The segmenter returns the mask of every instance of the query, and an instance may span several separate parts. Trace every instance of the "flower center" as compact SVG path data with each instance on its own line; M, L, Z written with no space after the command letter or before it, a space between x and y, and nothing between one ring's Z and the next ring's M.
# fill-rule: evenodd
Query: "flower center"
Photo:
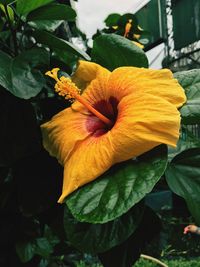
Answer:
M92 114L89 116L86 122L86 127L89 133L90 132L93 136L97 137L102 135L106 133L110 130L111 130L115 123L117 118L118 112L117 105L118 107L118 100L114 97L110 97L108 101L106 100L101 100L97 102L94 104L94 108L100 112L112 121L112 125L107 125L105 124L97 117Z
M67 99L73 99L73 98L77 100L82 104L93 114L105 124L108 126L106 127L111 127L113 126L113 122L103 114L96 109L92 106L81 96L80 95L80 89L70 80L72 79L63 76L60 78L58 78L58 74L59 68L55 68L50 71L46 72L45 74L56 80L55 89L56 92Z

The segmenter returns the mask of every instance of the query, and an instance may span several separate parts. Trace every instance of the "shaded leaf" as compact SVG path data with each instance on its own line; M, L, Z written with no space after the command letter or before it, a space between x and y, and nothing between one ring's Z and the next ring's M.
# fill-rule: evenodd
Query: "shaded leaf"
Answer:
M52 50L57 49L65 50L73 54L83 58L87 60L90 60L90 57L83 51L72 44L73 43L68 42L65 40L57 37L52 34L45 31L38 31L40 30L33 32L33 35L37 41L38 42L42 44L44 44L50 47Z
M143 205L137 205L131 209L125 214L118 218L113 221L103 224L97 224L83 223L76 220L71 214L69 210L65 207L64 220L64 225L67 238L73 246L74 246L79 250L88 253L100 253L108 250L115 246L120 244L126 240L136 229L143 215Z
M38 238L35 240L36 244L35 249L35 253L40 255L41 256L45 258L50 256L49 255L53 252L53 247L50 243L45 237L40 237L42 238Z
M61 20L74 21L76 17L76 12L69 6L62 4L58 4L54 3L49 5L43 6L33 11L27 16L27 20L30 21L44 20L48 22L48 20Z
M200 147L200 139L195 136L194 135L188 128L194 127L194 126L187 126L187 129L186 127L182 127L181 134L177 144L176 148L169 147L168 150L168 158L170 161L177 155L185 150L192 148Z
M161 230L161 225L160 220L158 217L150 208L146 207L144 215L141 222L140 222L139 226L133 234L123 243L105 252L98 255L104 267L108 267L112 266L119 267L132 267L134 263L138 260L142 251L145 247L146 243L150 242Z
M64 21L56 20L38 20L36 21L29 21L28 24L29 25L34 28L38 29L39 30L44 30L52 32L56 30L62 23Z
M98 37L94 40L94 43L91 55L92 55L92 61L93 61L103 66L112 71L113 70L121 66L149 67L148 66L148 61L144 51L137 46L131 41L121 36L114 34L105 34Z
M196 124L200 123L200 70L198 69L193 69L195 70L184 71L175 73L174 77L176 78L184 89L187 97L187 101L186 103L180 110L182 118L182 123L185 124Z
M150 192L165 170L167 162L167 149L165 145L161 145L137 158L134 160L127 161L114 166L99 178L77 190L66 198L66 203L73 215L78 220L93 223L105 223L118 217L125 213L133 206L141 200L146 194Z
M42 66L49 65L49 53L45 50L41 48L34 48L29 50L22 53L18 56L13 59L6 54L0 51L0 85L4 87L14 95L21 98L28 99L37 95L41 90L45 84L44 76L39 69Z
M196 223L200 224L200 215L199 210L200 200L200 148L193 148L182 152L176 156L168 166L165 173L167 182L171 190L176 194L184 198L186 202L191 213L195 219Z
M27 5L27 0L17 0L17 2L16 9L19 14L22 15L28 14L30 12L34 10L51 2L53 2L53 0L28 0L28 4Z
M2 51L0 51L0 85L7 89L10 88L12 88L12 84L10 71L10 67L12 62L12 58L7 54Z
M18 242L16 245L16 250L17 254L22 262L27 262L31 260L35 254L36 247L34 243L30 242Z

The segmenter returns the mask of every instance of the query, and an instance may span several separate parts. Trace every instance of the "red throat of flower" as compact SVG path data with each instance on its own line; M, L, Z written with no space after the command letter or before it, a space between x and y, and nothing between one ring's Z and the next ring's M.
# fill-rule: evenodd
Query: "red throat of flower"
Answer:
M72 82L70 78L62 76L61 78L58 78L58 74L59 68L55 68L50 71L46 72L45 74L56 80L55 89L56 92L60 95L64 97L66 98L64 99L75 99L85 106L87 109L97 117L110 128L113 126L113 122L101 113L87 102L80 94L80 89Z

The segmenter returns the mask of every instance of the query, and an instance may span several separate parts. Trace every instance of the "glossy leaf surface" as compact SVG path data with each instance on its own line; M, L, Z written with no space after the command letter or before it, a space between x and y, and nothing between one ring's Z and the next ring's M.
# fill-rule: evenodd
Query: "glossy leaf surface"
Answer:
M59 49L67 51L73 54L83 58L87 60L90 60L90 58L86 53L75 46L71 43L63 39L57 37L50 33L43 31L36 31L34 34L34 36L39 43L44 44L48 46L53 50L55 49Z
M193 69L195 70L184 71L175 73L175 78L177 78L179 82L184 89L187 97L187 101L186 103L180 110L182 118L182 123L185 124L196 124L200 123L200 70L198 69Z
M73 215L78 220L93 223L104 223L119 217L126 212L137 203L148 193L149 193L165 171L167 160L167 146L161 145L137 158L134 160L127 161L116 165L96 180L84 186L76 191L66 198L66 203Z
M113 247L122 243L134 232L138 225L143 215L144 208L142 204L137 205L131 209L125 214L118 218L113 221L103 224L94 224L79 222L73 217L67 207L65 209L64 220L64 224L66 235L69 241L78 249L84 252L93 253L98 253L103 252Z
M172 191L178 195L184 198L187 203L189 209L196 221L196 223L200 224L200 216L199 209L200 201L199 197L200 193L200 148L192 148L184 151L175 157L169 165L165 173L168 184Z
M131 41L121 36L114 34L105 34L96 38L94 41L92 52L92 61L93 61L107 68L112 71L113 70L118 67L123 66L147 67L148 67L148 61L146 56L143 50L137 46Z

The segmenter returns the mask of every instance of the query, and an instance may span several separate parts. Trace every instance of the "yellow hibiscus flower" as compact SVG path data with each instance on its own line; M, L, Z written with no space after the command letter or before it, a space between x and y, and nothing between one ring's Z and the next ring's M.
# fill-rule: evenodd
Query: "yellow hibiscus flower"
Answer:
M163 143L175 147L179 137L180 119L180 115L177 109L183 105L186 100L184 92L170 71L166 69L162 70L156 70L132 67L120 67L111 72L97 64L90 62L80 61L77 69L72 78L75 82L85 89L81 97L78 93L78 89L74 83L68 78L57 76L58 69L54 69L46 74L57 80L55 87L59 94L68 97L73 97L77 99L70 107L65 109L53 117L49 122L45 123L41 126L43 137L43 143L46 150L60 162L64 167L64 178L62 195L57 202L63 203L64 198L81 186L94 180L106 171L114 164L127 160L140 155Z

